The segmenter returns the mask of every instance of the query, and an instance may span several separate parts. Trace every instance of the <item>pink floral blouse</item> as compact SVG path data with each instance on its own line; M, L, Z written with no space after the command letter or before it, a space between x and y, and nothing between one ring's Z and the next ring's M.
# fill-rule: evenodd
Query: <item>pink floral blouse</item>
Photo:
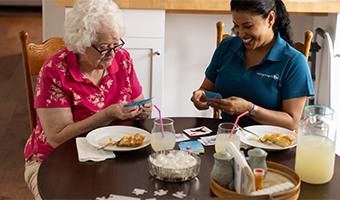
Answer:
M64 48L45 62L38 76L35 97L35 108L66 108L70 107L72 109L74 121L80 121L102 110L112 104L128 104L131 100L140 96L142 92L142 88L137 78L130 55L124 48L116 53L113 61L102 81L100 86L95 85L80 72L77 62L77 56L66 48ZM27 141L24 154L27 161L33 155L36 161L42 161L54 148L48 143L40 122L39 117L37 117L37 125L35 130Z

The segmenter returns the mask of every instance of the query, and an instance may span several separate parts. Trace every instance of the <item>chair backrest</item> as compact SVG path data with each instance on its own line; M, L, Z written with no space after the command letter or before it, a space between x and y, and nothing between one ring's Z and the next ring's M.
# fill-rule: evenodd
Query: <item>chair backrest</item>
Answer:
M308 62L308 60L309 54L311 42L313 36L313 32L309 30L307 30L304 34L304 42L295 42L293 45L294 48L299 51L303 54L304 54Z
M33 77L38 75L41 68L45 61L54 54L61 50L65 45L61 37L52 38L47 40L41 44L28 43L28 32L22 30L19 34L22 46L22 54L23 64L25 75L25 80L27 96L31 131L33 131L36 126L36 112L34 108L34 97Z
M299 51L303 54L304 54L308 62L308 58L310 49L311 42L313 35L312 31L308 30L304 33L304 42L297 42L293 44L293 47ZM218 21L216 25L217 29L217 47L219 44L224 38L232 36L228 34L223 34L224 24L222 21ZM213 116L215 118L220 118L220 110L214 109Z
M231 35L227 34L223 34L224 27L224 23L221 21L220 21L216 23L217 33L217 42L216 46L218 46L223 39L229 37L231 37ZM214 107L213 112L213 117L216 118L220 118L220 114L221 114L219 109L215 109Z
M221 21L220 21L216 23L217 33L217 45L215 46L218 46L223 39L229 37L231 37L231 35L227 34L223 34L224 27L224 23Z

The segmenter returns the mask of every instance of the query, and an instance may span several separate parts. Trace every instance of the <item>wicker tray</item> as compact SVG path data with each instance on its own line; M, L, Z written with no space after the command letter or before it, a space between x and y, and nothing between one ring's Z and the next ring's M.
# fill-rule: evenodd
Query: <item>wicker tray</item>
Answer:
M287 191L285 191L281 193L271 195L274 199L281 200L285 200L298 199L300 192L300 188L301 180L299 176L291 169L283 165L274 162L268 161L266 161L268 169L267 175L263 186L264 188L277 184L283 183L287 181L289 181L295 185L295 187ZM217 184L213 179L211 173L210 177L211 181L211 189L214 194L219 197L232 197L239 196L250 197L253 195L248 195L237 193L237 192L226 189Z

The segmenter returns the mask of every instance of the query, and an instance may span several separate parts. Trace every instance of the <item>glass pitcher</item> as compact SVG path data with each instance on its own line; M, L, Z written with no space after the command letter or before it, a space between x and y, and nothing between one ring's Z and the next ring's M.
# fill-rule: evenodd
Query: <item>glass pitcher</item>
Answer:
M304 107L305 116L299 123L297 134L298 132L295 166L295 171L300 177L302 181L313 184L322 184L330 181L334 172L335 150L336 135L337 129L335 122L333 120L333 116L334 110L326 106L314 105Z

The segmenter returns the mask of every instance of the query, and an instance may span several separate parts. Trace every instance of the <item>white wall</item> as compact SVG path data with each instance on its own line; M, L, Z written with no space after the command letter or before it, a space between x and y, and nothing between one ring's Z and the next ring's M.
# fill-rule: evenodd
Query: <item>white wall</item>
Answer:
M185 14L166 14L165 41L165 57L164 100L163 104L165 109L164 114L168 116L212 116L212 111L197 111L190 100L193 91L199 88L204 78L204 72L209 63L216 46L216 22L220 20L225 21L225 27L231 27L231 23L230 16L224 15L207 15Z

